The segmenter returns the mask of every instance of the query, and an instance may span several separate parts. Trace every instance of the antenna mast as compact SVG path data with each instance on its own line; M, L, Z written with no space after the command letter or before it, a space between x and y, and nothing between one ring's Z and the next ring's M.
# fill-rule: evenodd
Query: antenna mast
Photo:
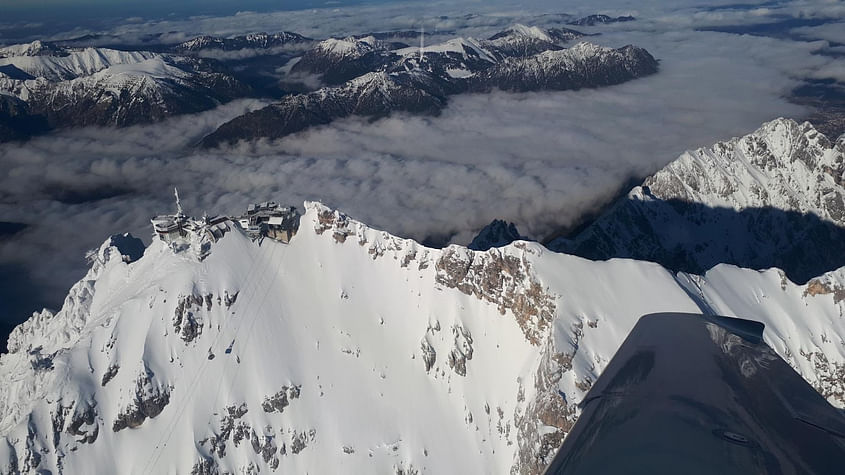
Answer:
M175 186L174 188L174 192L177 210L177 216L181 216L183 215L183 211L181 206L180 199L178 194L178 190Z
M421 63L424 59L424 25L421 24L421 29L420 34L421 32L420 41L420 61Z

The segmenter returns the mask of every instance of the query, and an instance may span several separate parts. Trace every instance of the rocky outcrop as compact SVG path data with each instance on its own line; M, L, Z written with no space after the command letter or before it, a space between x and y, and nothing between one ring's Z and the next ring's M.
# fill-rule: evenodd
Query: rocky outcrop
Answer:
M536 279L532 274L529 262L525 255L519 257L511 254L512 250L504 251L493 249L483 253L451 246L443 251L435 266L437 273L435 278L437 283L496 305L501 314L511 311L528 341L535 345L539 344L541 337L551 321L555 311L555 299Z
M800 356L807 360L812 366L816 377L815 381L810 381L814 388L827 400L838 404L840 407L845 406L845 387L842 386L845 379L845 363L831 361L822 351L806 351L800 350ZM839 344L843 344L842 339Z
M235 438L237 445L244 437L244 433L250 428L244 423L239 421L248 411L247 405L244 403L238 406L229 406L225 408L223 415L220 421L219 428L214 435L199 442L200 445L209 447L212 453L218 458L222 458L226 456L226 452L227 442Z
M112 364L108 367L106 371L103 375L101 379L101 386L104 387L116 376L119 370L119 365Z
M421 354L424 364L425 370L428 374L433 367L436 362L437 355L434 347L426 336L421 340L420 347L422 354ZM431 331L429 328L429 332Z
M452 327L452 331L454 338L454 348L448 353L447 364L460 376L466 376L467 370L467 361L472 359L473 353L473 349L472 345L473 341L471 333L461 325L456 325Z
M299 398L301 391L301 385L292 385L290 386L283 386L281 390L271 396L266 397L262 403L262 408L264 412L271 413L276 412L283 413L285 408L290 405L291 400Z
M147 418L153 418L159 415L170 401L170 387L161 385L155 378L154 374L148 368L136 379L136 387L129 404L120 411L112 426L113 431L117 432L126 428L135 428L141 426Z
M571 352L561 352L555 347L551 332L545 342L540 363L534 376L535 396L527 405L525 412L516 418L518 453L515 461L510 473L523 475L542 473L549 464L566 436L574 425L580 412L577 405L579 401L568 401L565 394L559 389L562 376L573 369L572 363L583 331L583 325L577 325L572 329L573 343Z
M199 295L191 295L187 296L179 296L173 319L173 326L175 331L185 343L190 343L202 333L203 323L198 314L202 307L204 300L203 296ZM208 299L209 303L212 301Z
M822 277L813 279L808 282L804 295L807 296L828 295L832 295L834 303L838 304L844 300L845 300L845 288L840 283L835 281L829 276Z
M482 229L473 239L467 247L472 250L485 251L491 248L505 246L515 241L523 239L519 232L514 224L496 219Z
M52 420L53 432L53 447L60 447L63 433L72 436L76 436L73 440L77 443L86 444L94 443L97 439L99 434L99 426L97 419L96 402L90 401L71 402L67 407L60 401L56 406L53 412Z

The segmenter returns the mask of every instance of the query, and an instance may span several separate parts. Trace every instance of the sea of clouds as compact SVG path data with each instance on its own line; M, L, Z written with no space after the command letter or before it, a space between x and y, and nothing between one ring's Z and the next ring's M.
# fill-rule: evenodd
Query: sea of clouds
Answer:
M587 39L610 47L632 43L647 48L660 62L659 74L613 87L578 91L455 96L439 117L397 115L373 121L353 117L276 141L245 143L214 150L197 150L193 145L225 121L268 103L262 100L239 100L204 113L126 129L90 128L60 131L22 144L0 144L0 221L24 223L29 227L11 236L0 236L0 319L16 322L41 306L58 307L69 286L85 273L84 252L114 233L130 232L150 242L149 216L173 209L172 190L178 186L186 212L238 214L251 202L271 199L288 204L317 199L381 229L430 243L467 243L480 228L497 218L515 222L522 233L540 240L572 226L604 205L632 181L650 175L685 151L754 131L763 122L781 116L800 118L809 111L789 102L789 92L807 78L842 79L842 58L822 53L835 46L841 34L826 23L803 26L776 37L702 31L724 25L762 24L797 18L841 19L845 12L840 2L754 2L724 7L732 2L652 2L645 8L637 2L616 2L603 5L531 3L527 6L466 2L443 4L382 5L271 14L245 12L229 17L170 20L139 20L115 25L105 33L131 43L150 33L161 33L164 42L186 39L200 33L231 35L248 32L289 30L315 37L419 27L422 22L436 36L469 35L483 38L518 21L541 26L559 26L559 12L633 14L637 21L580 30L602 34ZM56 37L90 33L80 29Z

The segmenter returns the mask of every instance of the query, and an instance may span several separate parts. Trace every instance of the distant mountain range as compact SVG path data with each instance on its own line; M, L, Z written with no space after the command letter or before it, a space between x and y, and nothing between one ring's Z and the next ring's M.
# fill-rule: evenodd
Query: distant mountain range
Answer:
M156 121L170 116L207 110L221 103L250 94L250 87L234 78L213 61L197 58L139 51L122 51L100 48L71 49L37 42L0 49L0 99L8 106L0 108L0 119L15 136L24 137L30 133L29 124L36 123L46 128L94 125L118 127Z
M611 17L607 15L599 14L592 15L589 15L585 17L579 18L568 22L569 25L580 26L594 26L598 24L604 24L624 22L634 21L636 17L630 16L625 16Z
M449 96L466 92L554 90L609 86L657 72L657 61L643 49L630 46L614 50L585 43L567 45L584 34L565 28L546 29L516 25L484 40L458 38L424 47L410 46L419 34L412 31L383 32L317 41L292 32L250 34L226 38L205 35L175 45L156 45L148 50L126 48L84 47L85 41L102 42L103 38L86 37L64 42L35 42L0 48L0 141L21 140L57 128L94 125L119 127L154 122L170 116L203 111L236 98L261 95L278 95L278 102L264 109L232 120L203 140L204 147L257 138L277 138L350 115L381 116L397 111L436 114L447 104Z
M261 138L280 138L316 125L327 124L337 119L354 115L375 117L387 115L395 111L436 114L448 103L448 96L465 92L561 90L608 86L656 73L659 63L644 49L631 46L615 49L582 43L566 48L562 45L582 35L569 29L543 29L518 25L482 41L469 38L457 38L443 43L421 47L403 47L368 36L325 40L305 53L291 69L291 73L315 75L323 82L338 85L324 87L314 92L286 96L280 102L231 120L202 141L203 146L212 147L231 142Z
M271 54L275 48L284 47L291 49L301 48L314 42L314 40L292 32L281 32L276 34L258 33L225 38L207 35L198 37L179 44L173 47L174 52L201 54L212 50L235 51L247 49L264 50Z

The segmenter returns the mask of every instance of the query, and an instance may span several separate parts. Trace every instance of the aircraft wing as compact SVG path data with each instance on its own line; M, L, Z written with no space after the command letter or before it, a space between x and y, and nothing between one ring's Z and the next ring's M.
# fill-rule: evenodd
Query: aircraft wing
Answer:
M748 320L691 314L661 313L642 317L582 402L582 414L546 471L549 475L600 474L822 474L845 475L845 414L832 406L767 345L762 340L764 324Z

